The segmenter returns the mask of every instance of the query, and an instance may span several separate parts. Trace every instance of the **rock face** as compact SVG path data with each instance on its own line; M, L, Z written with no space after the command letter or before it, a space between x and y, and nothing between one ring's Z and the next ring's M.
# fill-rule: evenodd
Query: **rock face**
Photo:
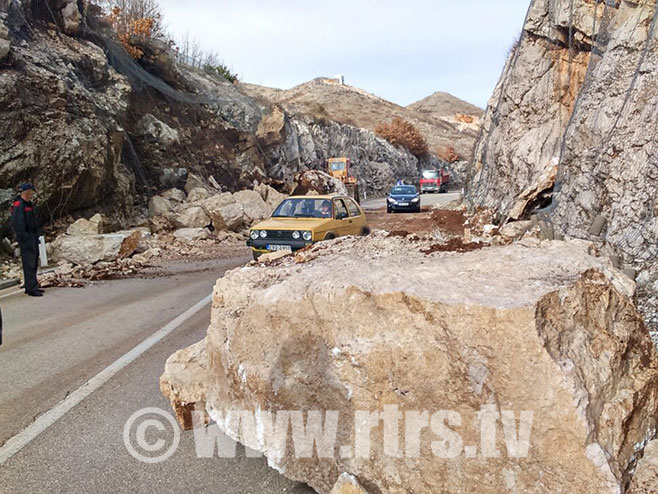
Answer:
M658 440L653 440L645 448L643 458L639 461L630 490L627 492L630 494L655 494L658 490Z
M36 184L38 191L39 210L47 222L68 214L83 215L100 210L125 226L135 212L144 213L150 198L163 190L183 187L191 176L199 179L185 191L199 186L216 191L234 191L253 188L255 184L269 184L288 194L294 186L294 174L311 169L326 170L326 158L344 155L352 158L355 174L362 182L361 189L370 194L383 192L398 178L416 178L420 163L416 158L380 139L368 130L302 115L295 116L241 93L237 87L218 77L178 65L166 47L156 40L139 43L144 55L138 64L121 51L85 1L61 0L53 7L59 30L54 34L43 27L53 21L48 10L32 2L0 2L0 182L10 189L27 180ZM78 37L84 24L85 38Z
M37 200L43 219L55 219L61 215L102 205L108 206L117 217L126 216L132 210L135 176L121 159L125 135L121 122L125 117L131 91L128 81L111 67L102 49L88 41L77 41L66 36L51 37L36 28L28 29L23 18L31 19L31 10L14 1L8 9L7 23L11 39L21 32L32 32L28 39L12 45L10 62L0 69L0 183L12 188L25 181L33 182L39 192ZM77 2L60 2L68 12L73 5L77 13Z
M507 217L518 204L518 199L525 189L533 191L534 197L523 205L519 216L526 218L539 207L550 205L545 214L557 232L579 238L600 240L606 244L612 255L620 257L623 265L638 272L647 271L641 292L646 294L640 304L647 323L658 331L658 315L654 309L658 292L650 288L658 278L656 259L658 255L658 159L654 152L653 130L658 126L657 100L655 95L658 90L657 10L655 1L594 2L590 1L534 0L531 5L521 40L508 61L485 116L482 137L477 147L475 161L477 172L470 185L468 195L473 205L494 208ZM603 228L595 236L589 231L596 221L602 221ZM559 169L552 181L543 180L555 164Z
M516 244L462 254L448 253L423 254L414 242L375 235L365 239L341 239L277 261L266 267L254 265L230 272L215 286L211 324L205 344L207 370L204 389L188 393L176 383L202 379L180 368L186 353L177 354L164 373L163 387L177 409L196 395L203 396L209 414L228 435L267 455L270 464L290 478L308 483L320 493L329 493L343 471L354 475L368 492L393 493L477 492L482 493L522 492L535 493L555 492L618 493L627 482L640 448L655 434L658 415L658 356L631 300L634 284L606 261L589 255L590 245L582 241ZM283 455L265 437L229 418L228 410L265 411L339 411L336 443L329 443L327 458L303 458L290 439ZM356 411L377 412L367 449L363 449L363 421L355 420ZM418 424L426 432L408 435Z

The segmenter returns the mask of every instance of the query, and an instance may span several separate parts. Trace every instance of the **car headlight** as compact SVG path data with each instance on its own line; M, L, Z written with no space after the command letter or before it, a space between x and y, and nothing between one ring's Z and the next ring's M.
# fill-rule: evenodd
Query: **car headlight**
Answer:
M306 241L311 241L312 239L312 232L310 231L307 231L303 232L303 239Z
M416 198L414 198L413 197L412 202L418 202L420 200L417 196Z
M394 203L394 205L397 201L396 200L392 198L388 198L388 202Z
M252 230L250 233L250 238L253 240L257 240L259 237L259 233L261 233L257 230Z
M267 237L267 231L263 230L261 230L259 236L260 234L260 237L264 239L265 238Z
M297 240L300 239L301 235L299 231L294 231L292 234L293 239Z

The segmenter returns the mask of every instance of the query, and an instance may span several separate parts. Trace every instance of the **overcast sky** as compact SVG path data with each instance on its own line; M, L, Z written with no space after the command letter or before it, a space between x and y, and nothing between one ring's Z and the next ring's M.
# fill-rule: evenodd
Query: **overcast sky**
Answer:
M521 29L530 0L333 0L329 1L315 0L160 0L167 27L175 37L190 32L204 49L217 52L242 81L286 89L319 76L345 75L347 84L356 86L402 105L407 105L437 91L445 91L484 108L500 75L509 48Z

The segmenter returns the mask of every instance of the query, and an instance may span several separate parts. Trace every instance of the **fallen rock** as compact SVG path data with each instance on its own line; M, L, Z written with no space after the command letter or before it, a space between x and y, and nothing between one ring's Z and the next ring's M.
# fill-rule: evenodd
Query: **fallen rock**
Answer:
M161 196L171 202L182 203L186 201L186 196L185 192L179 189L173 188L175 189L170 189L162 193Z
M212 223L215 231L227 230L237 232L245 225L245 212L242 204L232 203L214 209L212 213Z
M526 220L528 221L520 221L510 222L501 227L499 231L500 235L508 239L516 239L520 238L530 229L532 225L532 221Z
M552 492L619 493L628 482L639 449L655 434L658 411L658 356L631 300L635 285L604 259L590 256L591 245L581 241L516 244L464 253L420 254L406 238L348 238L317 246L273 266L252 265L231 271L216 283L212 319L205 342L208 366L206 378L198 376L210 416L227 435L266 455L270 464L289 478L304 482L320 493L329 493L342 472L351 472L372 492L393 493L477 492L482 494L509 492L545 493ZM335 446L355 445L354 410L384 412L384 406L429 413L422 427L430 427L429 418L441 410L452 410L449 436L442 416L416 442L405 439L404 425L390 433L385 447L381 422L372 430L369 453L359 459L330 448L330 458L297 458L290 447L281 458L266 439L225 419L227 410L312 410L340 412ZM175 397L187 395L174 384L168 393L175 408L182 406ZM192 378L181 368L180 373L169 373L168 383ZM184 353L174 357L184 364ZM499 433L493 440L490 426Z
M178 230L174 232L174 237L178 240L184 243L188 244L192 244L200 240L204 240L210 238L210 231L206 228L184 228Z
M644 450L644 455L638 463L633 479L632 484L627 494L654 494L658 493L658 439L650 442Z
M342 473L337 482L330 492L330 494L368 494L360 485L355 477L346 473Z
M170 201L166 198L161 196L154 196L150 198L148 207L149 211L149 215L151 218L159 216L164 216L168 214L172 209Z
M216 210L233 202L233 194L229 192L224 193L216 194L204 200L201 204L206 211L211 218Z
M245 190L234 193L232 198L235 203L242 206L245 218L245 222L249 225L263 220L271 215L272 210L262 198L258 192L251 190Z
M253 189L260 194L263 199L268 205L272 211L287 197L286 195L281 193L275 189L268 185L264 184L259 184Z
M195 203L199 201L202 201L210 197L210 192L206 188L200 187L196 187L189 191L187 198L187 202L191 203Z
M203 208L199 206L192 206L174 217L174 224L180 228L201 228L209 226L212 221Z
M160 380L160 388L163 394L176 404L174 409L179 422L184 429L188 430L193 428L193 412L197 412L202 416L205 423L209 423L209 417L206 411L205 400L205 395L207 372L207 357L205 343L202 341L173 355L167 360L164 373Z
M67 228L67 234L71 236L79 236L98 235L100 232L99 223L88 220L83 218L76 221Z
M97 213L89 219L89 221L96 224L98 229L98 233L104 233L105 221L104 217L99 213Z
M347 190L344 184L339 180L326 173L316 170L309 170L295 174L294 181L296 185L291 195L305 195L312 191L319 194L338 194L347 195Z
M78 236L66 235L58 236L53 245L53 249L56 259L78 265L90 265L102 261L112 261L127 257L133 254L139 245L142 235L140 231L125 231L110 234Z
M273 252L266 253L260 256L258 260L260 262L265 263L277 260L286 257L293 255L292 251L277 251Z

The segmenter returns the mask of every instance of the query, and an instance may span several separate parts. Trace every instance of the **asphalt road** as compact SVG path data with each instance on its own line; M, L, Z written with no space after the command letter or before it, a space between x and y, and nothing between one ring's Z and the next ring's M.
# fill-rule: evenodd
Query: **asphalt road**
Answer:
M312 493L308 487L291 482L267 466L264 459L247 459L241 446L235 459L197 458L193 432L183 432L178 447L173 455L161 463L145 464L129 454L123 438L125 424L136 411L152 406L171 414L168 401L159 393L159 381L166 359L175 351L203 339L209 322L210 308L209 303L196 312L167 336L113 376L99 388L71 409L0 466L0 492L15 493L31 492L58 493L189 492L235 494L256 493ZM0 349L0 463L4 453L37 417L43 418L77 393L72 393L94 376L210 294L215 281L228 269L239 266L250 258L244 258L172 266L167 276L104 282L84 289L50 289L40 300L18 295L0 298L5 323L4 344ZM161 433L165 442L171 429Z
M443 205L458 199L462 196L459 192L449 192L451 193L439 194L423 194L421 197L421 207L430 207L436 205ZM386 207L386 198L376 198L362 201L361 205L365 212L381 209Z

